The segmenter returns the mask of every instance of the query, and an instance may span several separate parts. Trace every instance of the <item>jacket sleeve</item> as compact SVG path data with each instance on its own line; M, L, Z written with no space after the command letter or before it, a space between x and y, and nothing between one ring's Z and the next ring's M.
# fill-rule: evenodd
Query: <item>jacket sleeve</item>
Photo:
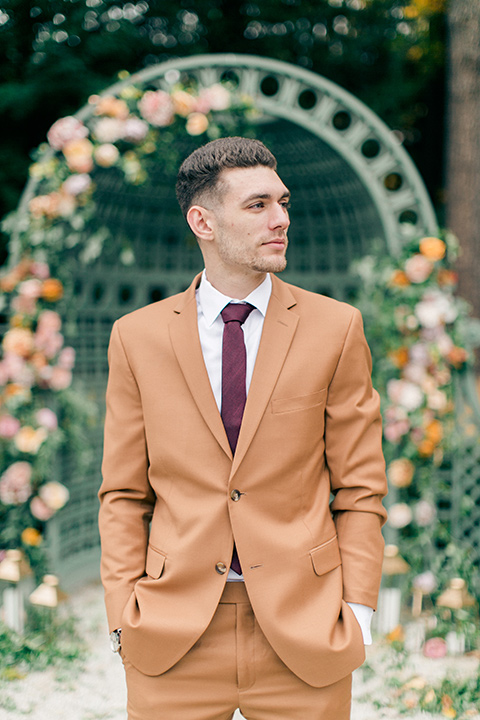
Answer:
M145 572L145 562L150 521L154 507L155 497L148 480L148 457L140 392L128 361L117 321L113 327L109 348L109 375L106 399L106 413L104 439L104 452L102 468L103 480L99 493L100 505L99 522L102 550L101 572L110 631L120 627L123 610L132 592L135 583Z
M382 434L379 396L371 384L371 355L364 335L362 319L358 310L354 309L336 369L329 388L326 410L325 443L327 463L330 471L331 489L334 496L331 507L336 527L342 560L344 583L344 601L362 604L375 608L380 584L384 542L381 533L381 528L386 519L386 512L381 502L387 490L384 460L382 450Z

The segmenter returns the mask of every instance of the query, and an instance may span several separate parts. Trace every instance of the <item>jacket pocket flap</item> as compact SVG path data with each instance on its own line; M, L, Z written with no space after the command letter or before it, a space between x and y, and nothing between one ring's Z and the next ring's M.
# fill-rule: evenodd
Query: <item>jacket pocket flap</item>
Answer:
M341 558L336 535L335 537L310 551L310 555L315 573L319 576L327 573L341 565Z
M164 555L151 546L149 546L147 551L146 564L146 572L150 577L154 579L158 579L162 574L165 562L165 555Z
M293 412L292 411L308 409L323 404L327 390L323 389L311 394L289 398L277 398L272 400L271 405L271 409L273 413Z

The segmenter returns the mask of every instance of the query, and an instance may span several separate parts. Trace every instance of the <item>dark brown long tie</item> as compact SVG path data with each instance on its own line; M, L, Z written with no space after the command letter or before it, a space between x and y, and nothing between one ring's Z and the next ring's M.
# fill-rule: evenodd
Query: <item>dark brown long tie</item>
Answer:
M233 455L236 447L246 401L246 351L243 331L241 326L255 307L247 303L230 303L223 309L221 313L224 324L222 354L222 389L221 416ZM241 569L235 546L234 548L231 566L237 573L241 575Z

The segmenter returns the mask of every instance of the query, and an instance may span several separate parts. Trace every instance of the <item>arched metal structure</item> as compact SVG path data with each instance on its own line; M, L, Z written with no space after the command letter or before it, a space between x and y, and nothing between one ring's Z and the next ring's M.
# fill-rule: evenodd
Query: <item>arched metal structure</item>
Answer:
M148 68L106 89L102 95L116 95L127 85L168 89L178 81L192 79L200 86L208 86L227 78L252 99L263 115L255 133L271 147L278 159L280 175L293 192L293 201L288 270L283 275L288 281L347 300L353 284L348 272L350 261L367 253L373 241L383 243L386 253L396 254L405 239L437 232L435 215L421 177L397 138L379 118L354 96L321 76L286 63L247 55L219 54L176 59ZM112 323L118 316L134 308L184 289L202 266L196 243L192 241L174 198L174 177L159 169L145 186L129 187L113 172L100 173L96 178L99 222L107 225L115 237L128 236L137 258L134 267L122 267L114 247L89 268L76 270L78 334L73 340L77 350L77 372L102 407L107 372L106 349ZM90 475L70 487L71 501L52 524L50 539L56 571L65 578L75 576L77 580L96 571L98 556L98 538L96 530L96 495L100 482L101 433L97 432L91 441L95 458ZM87 104L76 116L87 122L94 109ZM36 192L33 180L24 193L23 204ZM193 147L180 148L184 155Z

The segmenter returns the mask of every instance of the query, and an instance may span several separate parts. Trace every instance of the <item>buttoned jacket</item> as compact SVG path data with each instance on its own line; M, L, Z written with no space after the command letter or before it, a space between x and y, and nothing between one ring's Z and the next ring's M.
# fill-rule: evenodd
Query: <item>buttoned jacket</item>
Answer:
M283 663L306 682L319 687L338 681L364 661L364 650L361 629L347 601L376 607L383 553L382 525L386 517L381 501L386 489L378 396L370 384L371 362L359 311L350 306L287 284L275 277L236 450L232 455L204 364L198 332L195 292L200 275L186 292L128 314L114 324L110 345L100 522L102 545L102 572L110 630L121 627L123 653L145 675L161 675L185 655L209 625L223 592L235 540L249 597L259 625Z

